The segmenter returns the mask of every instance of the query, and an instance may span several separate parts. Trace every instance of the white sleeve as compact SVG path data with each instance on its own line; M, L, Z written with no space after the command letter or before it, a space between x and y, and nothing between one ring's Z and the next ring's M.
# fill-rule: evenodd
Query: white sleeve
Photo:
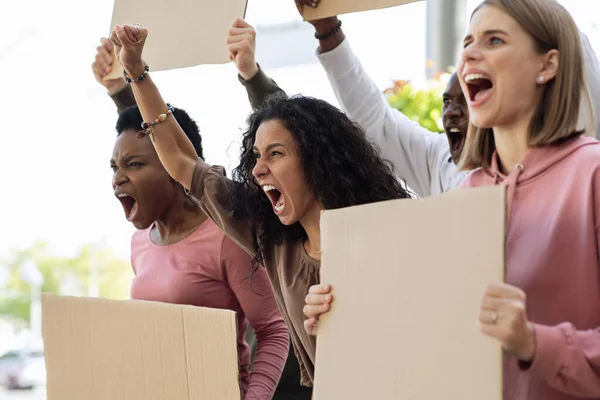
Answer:
M581 37L583 52L585 75L586 81L592 102L591 106L593 111L596 125L595 128L595 135L600 141L600 63L586 35L581 31ZM584 101L582 104L582 111L580 114L580 125L587 125L590 117L588 111L588 104Z
M338 47L331 51L316 55L326 72L337 99L343 110L351 119L362 127L367 137L379 150L382 157L391 162L397 175L406 181L407 185L421 197L430 195L432 179L437 179L431 176L436 160L440 158L436 153L440 147L434 145L440 139L440 135L427 130L389 105L384 95L375 84L352 51L347 38Z

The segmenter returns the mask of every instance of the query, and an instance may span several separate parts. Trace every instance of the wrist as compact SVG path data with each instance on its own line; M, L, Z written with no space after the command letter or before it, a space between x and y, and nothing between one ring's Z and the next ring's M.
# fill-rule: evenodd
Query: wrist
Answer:
M337 27L339 21L337 16L322 19L311 22L315 29L315 33L320 36L320 35L324 35L330 32Z
M535 357L536 347L535 329L531 323L528 323L527 330L527 337L525 345L522 354L518 355L519 361L526 363L531 363Z
M116 79L112 82L106 85L105 86L106 89L109 95L112 96L118 93L128 86L125 80L121 78L118 79Z
M252 67L245 71L239 71L240 75L243 79L247 81L250 80L255 77L259 70L258 64L255 61L252 66Z
M140 76L145 72L146 64L142 61L139 62L139 63L124 65L124 69L127 75L128 76L132 79L136 78Z

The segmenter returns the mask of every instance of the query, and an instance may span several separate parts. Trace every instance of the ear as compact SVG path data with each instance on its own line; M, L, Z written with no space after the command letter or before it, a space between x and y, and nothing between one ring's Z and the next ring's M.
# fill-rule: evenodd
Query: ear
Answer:
M539 74L538 83L545 83L555 78L558 70L559 64L559 56L560 54L558 50L554 49L549 51L543 55L541 69Z

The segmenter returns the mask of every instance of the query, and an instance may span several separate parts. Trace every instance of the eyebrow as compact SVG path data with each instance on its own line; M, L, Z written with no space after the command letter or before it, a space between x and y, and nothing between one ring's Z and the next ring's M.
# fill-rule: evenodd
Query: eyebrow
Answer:
M125 157L123 160L123 162L127 163L137 158L141 158L143 156L136 154L132 155L130 155ZM116 164L116 162L114 158L111 158L110 163L112 164Z
M280 143L272 143L266 147L265 152L267 152L275 148L280 147L286 147L282 144ZM253 150L255 151L259 151L257 147L255 146L253 146Z
M483 36L488 36L492 35L499 34L503 35L508 36L508 33L499 29L491 29L483 32ZM464 37L463 42L465 42L472 39L473 38L473 34L469 34Z

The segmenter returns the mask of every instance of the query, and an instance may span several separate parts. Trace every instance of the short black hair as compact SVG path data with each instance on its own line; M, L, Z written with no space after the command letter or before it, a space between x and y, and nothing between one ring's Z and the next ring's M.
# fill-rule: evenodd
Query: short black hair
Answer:
M203 154L202 141L198 125L188 114L186 111L178 108L174 108L173 115L184 132L193 145L200 159L204 160ZM137 131L141 130L141 125L143 121L141 114L137 105L132 105L123 110L119 115L116 125L117 137L126 130L132 129Z

